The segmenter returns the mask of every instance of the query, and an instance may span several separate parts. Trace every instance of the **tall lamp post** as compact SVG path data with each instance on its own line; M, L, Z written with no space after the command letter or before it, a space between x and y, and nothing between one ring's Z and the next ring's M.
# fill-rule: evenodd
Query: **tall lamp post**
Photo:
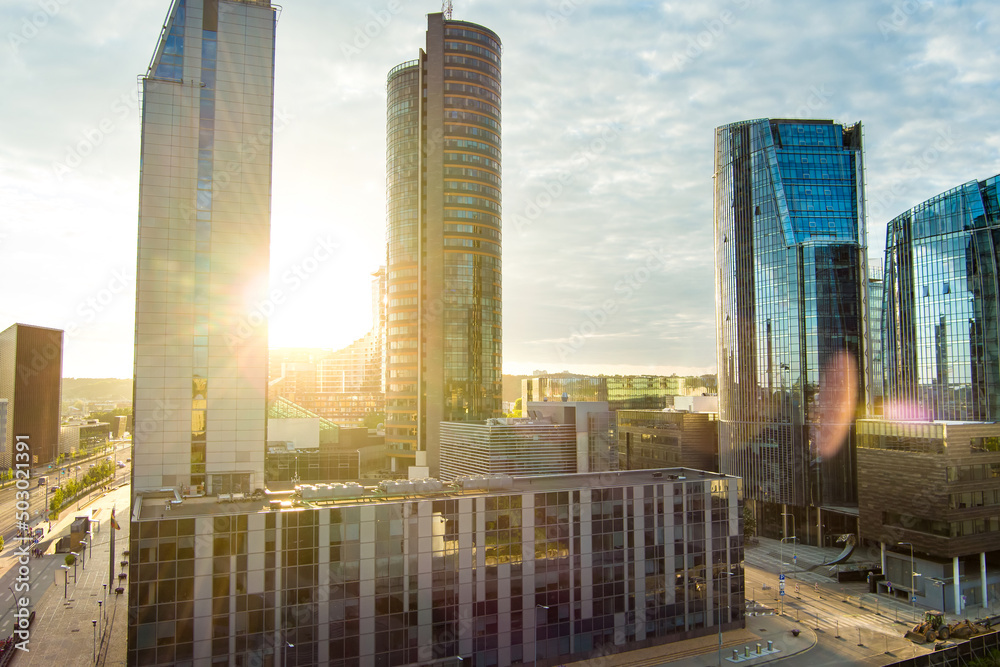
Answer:
M794 536L783 537L779 542L779 560L781 561L780 566L780 573L783 574L783 568L784 564L783 557L783 546L786 540L796 540L797 542L797 537L793 535Z
M910 585L911 605L913 608L915 615L915 603L916 599L915 582L914 551L913 544L908 542L898 542L897 546L909 546L910 550L910 562L911 566L910 571Z
M93 660L96 665L96 642L97 632L96 628L97 624L97 619L92 620L94 635L93 642Z
M794 514L782 512L782 517L790 517L792 521L793 527L793 536L797 534L795 522L795 518ZM793 543L793 563L797 562L796 556L795 543Z
M15 606L15 619L19 610L19 604L17 596L16 596L12 587L8 586L9 590L11 591ZM16 625L16 619L15 621L15 627Z
M534 659L532 667L537 667L538 655L538 609L543 609L548 610L551 608L549 606L538 604L536 604L535 615L535 627L534 650Z

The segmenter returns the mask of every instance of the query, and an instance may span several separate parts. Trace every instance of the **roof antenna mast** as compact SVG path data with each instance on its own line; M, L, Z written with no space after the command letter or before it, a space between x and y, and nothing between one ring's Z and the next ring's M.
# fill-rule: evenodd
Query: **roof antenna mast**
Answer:
M452 18L453 7L452 0L444 0L442 4L442 11L446 20L451 20Z

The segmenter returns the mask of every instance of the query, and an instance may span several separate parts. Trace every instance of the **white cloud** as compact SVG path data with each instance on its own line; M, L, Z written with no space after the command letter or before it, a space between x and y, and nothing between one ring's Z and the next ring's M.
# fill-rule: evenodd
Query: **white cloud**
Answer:
M993 3L922 2L893 20L894 2L782 3L767 0L649 3L514 0L510 2L462 2L454 17L488 25L504 40L504 366L546 368L712 369L715 365L712 212L712 154L715 126L748 118L799 115L865 123L868 186L873 195L895 194L870 221L870 255L880 254L887 219L944 189L1000 171L995 48L1000 8ZM57 325L72 317L82 297L103 285L110 266L134 263L139 125L137 110L118 117L114 103L134 90L152 52L168 3L109 1L97 7L73 2L15 51L0 43L0 85L7 94L0 108L0 171L4 216L0 219L1 279L12 285L23 275L41 275L43 290L11 293L0 307L0 327L15 321ZM389 3L300 1L285 7L277 29L276 105L294 118L275 142L271 268L292 264L308 239L333 231L350 251L316 277L309 330L291 321L274 323L274 344L341 346L365 332L369 316L368 276L384 259L385 74L396 64L417 57L430 8L407 2L386 20ZM67 375L129 375L132 369L130 308L115 308L66 349ZM564 363L556 350L586 315L611 299L617 304L605 325ZM60 182L51 169L108 116L116 123L78 168ZM669 248L669 259L626 297L620 283L640 267L646 248ZM921 171L911 169L941 129L951 128L953 143ZM18 27L31 6L3 3L0 13L3 25Z

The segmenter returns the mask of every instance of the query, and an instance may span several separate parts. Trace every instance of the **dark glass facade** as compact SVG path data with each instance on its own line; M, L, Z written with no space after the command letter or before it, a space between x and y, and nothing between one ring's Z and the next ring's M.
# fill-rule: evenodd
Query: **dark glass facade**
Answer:
M501 237L500 40L493 32L475 24L446 20L441 13L428 16L427 51L418 59L395 67L388 76L387 159L387 322L386 437L388 452L397 473L414 463L416 451L424 451L432 475L438 471L437 432L441 421L477 421L501 415Z
M867 290L861 125L845 126L828 121L759 119L727 125L716 129L715 212L721 471L743 477L747 499L803 507L856 504L856 478L852 423L865 399L866 351L864 342ZM815 536L801 531L800 538L815 541Z
M0 467L13 468L18 442L27 442L30 453L30 463L34 466L49 464L57 459L60 433L60 401L64 331L21 324L15 324L0 333L0 399L7 399L6 421L1 419L3 446L0 456ZM104 428L105 441L109 429L105 423Z
M885 372L885 417L893 419L991 421L1000 419L1000 321L998 317L998 289L997 249L1000 244L1000 205L997 192L999 175L980 182L972 181L933 198L895 218L888 224L885 263L885 290L882 313Z

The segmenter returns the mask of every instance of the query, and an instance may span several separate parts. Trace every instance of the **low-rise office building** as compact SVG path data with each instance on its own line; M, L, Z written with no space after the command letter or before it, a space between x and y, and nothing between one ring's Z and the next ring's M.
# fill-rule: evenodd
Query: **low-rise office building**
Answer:
M525 475L562 474L618 470L618 460L614 418L606 402L534 402L526 404L524 418L496 418L477 423L447 422L441 424L440 462L442 479L448 481L460 476L498 474Z
M442 492L308 502L283 510L268 511L263 502L217 503L211 498L185 499L168 510L156 493L140 494L131 508L128 663L132 665L238 664L372 666L480 665L533 664L551 666L744 627L742 516L738 478L676 468L663 470L509 478L495 489L446 487Z
M897 595L916 596L918 603L952 612L964 606L987 605L1000 594L1000 476L1000 424L977 422L913 422L858 420L858 449L860 526L863 537L881 543L885 591L894 590ZM911 559L916 576L910 579Z
M495 418L480 423L442 422L440 430L440 457L441 479L449 482L459 476L491 474L534 475L568 474L577 472L576 430L574 425L555 423L547 419L513 418Z
M622 470L646 469L679 466L708 470L717 469L718 439L717 413L646 410L620 410L616 413L618 444L619 465Z

